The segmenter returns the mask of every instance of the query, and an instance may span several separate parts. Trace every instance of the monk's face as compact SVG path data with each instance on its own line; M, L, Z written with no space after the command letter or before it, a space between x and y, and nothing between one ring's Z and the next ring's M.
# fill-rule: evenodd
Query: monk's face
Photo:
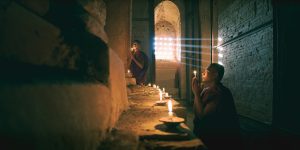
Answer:
M135 51L140 49L140 45L137 43L133 43L133 46L132 47L134 51Z
M205 69L202 73L202 81L205 82L211 82L216 80L217 76L218 75L216 71L212 70Z

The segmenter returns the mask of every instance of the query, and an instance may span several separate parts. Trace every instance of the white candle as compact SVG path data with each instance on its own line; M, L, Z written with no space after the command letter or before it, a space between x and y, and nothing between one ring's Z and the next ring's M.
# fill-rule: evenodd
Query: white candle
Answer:
M159 90L160 101L162 101L162 92L163 91Z
M168 96L168 93L166 91L165 96L169 97Z
M156 88L156 86L157 85L153 84L153 88Z
M169 113L168 111L169 117L171 117L173 116L172 107L172 100L168 100L168 109Z
M151 87L151 83L149 83L148 86Z
M195 69L193 72L195 77L196 77L197 71Z
M159 86L157 86L157 89L159 89Z
M163 94L165 92L165 88L163 88Z

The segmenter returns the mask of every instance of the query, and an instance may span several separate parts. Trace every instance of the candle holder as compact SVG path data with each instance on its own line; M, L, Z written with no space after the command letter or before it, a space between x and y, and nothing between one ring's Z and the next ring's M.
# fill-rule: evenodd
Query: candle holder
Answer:
M169 117L164 117L159 119L160 122L164 122L162 123L168 127L166 128L176 128L179 124L184 122L185 120L184 118L173 116L167 116Z
M164 98L167 99L171 99L171 95L170 95L167 93L165 93Z
M159 121L164 123L167 127L168 128L175 128L181 123L185 121L184 118L174 116L173 113L173 107L172 100L168 100L168 117L164 117L159 119Z
M165 106L167 102L165 101L157 101L154 103L158 106Z
M133 76L133 74L129 71L131 70L127 70L126 74L124 75L128 78L132 78Z
M156 101L156 105L159 106L165 106L167 102L163 100L158 100L160 101Z
M159 88L159 94L160 100L158 101L156 101L156 105L165 105L166 101L163 101L162 98L162 92Z

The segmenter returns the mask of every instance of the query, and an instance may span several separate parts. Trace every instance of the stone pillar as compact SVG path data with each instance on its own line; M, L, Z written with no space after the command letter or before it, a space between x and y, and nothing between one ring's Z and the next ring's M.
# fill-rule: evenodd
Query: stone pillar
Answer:
M108 0L106 1L107 11L107 16L105 29L107 33L109 39L108 42L109 48L110 46L121 59L123 61L125 70L128 68L127 59L129 57L130 43L131 43L130 38L130 25L131 21L130 19L131 11L130 13L131 7L131 0Z

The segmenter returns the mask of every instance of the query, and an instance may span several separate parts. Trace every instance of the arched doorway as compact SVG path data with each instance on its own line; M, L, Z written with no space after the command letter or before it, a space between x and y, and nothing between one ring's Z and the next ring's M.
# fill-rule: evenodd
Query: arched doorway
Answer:
M175 97L178 97L179 79L179 69L181 58L180 40L181 36L181 28L180 13L178 8L173 2L169 1L163 1L156 6L154 11L155 19L154 17L155 35L154 44L155 54L156 82L159 85L164 88Z

